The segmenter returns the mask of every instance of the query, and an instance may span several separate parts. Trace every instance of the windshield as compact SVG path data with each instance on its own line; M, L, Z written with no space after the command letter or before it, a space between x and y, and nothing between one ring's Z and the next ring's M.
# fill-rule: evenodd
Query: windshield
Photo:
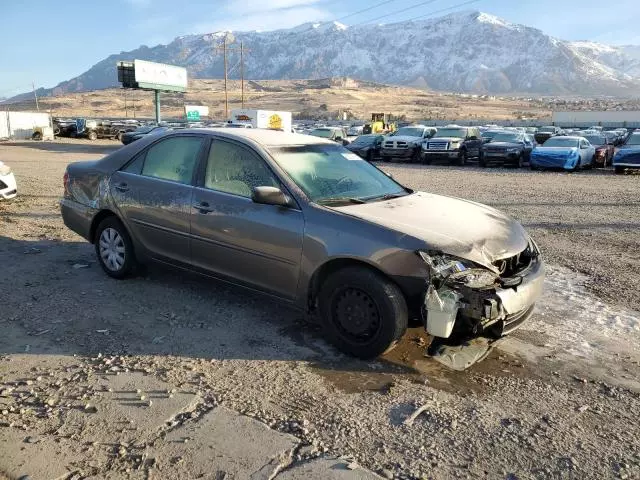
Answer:
M640 145L640 134L632 134L629 138L625 144L626 145Z
M602 136L598 136L591 135L583 137L585 138L593 145L602 145L606 144L606 138Z
M358 137L352 142L352 145L356 144L361 145L366 145L373 144L378 137L378 135L362 135Z
M539 131L539 132L544 133L555 133L555 127L542 127Z
M492 138L492 143L504 142L509 143L515 143L520 142L525 140L520 134L512 133L498 133Z
M391 136L403 136L418 137L422 137L422 136L424 132L424 128L416 127L404 127L399 129Z
M466 129L460 128L440 128L436 133L433 138L444 138L449 137L466 138Z
M270 151L279 165L305 193L311 201L318 203L327 203L337 199L345 199L343 203L349 203L351 199L365 201L389 195L406 195L406 190L392 179L372 165L340 145L299 145L293 146L271 147Z
M552 137L543 144L544 147L578 147L578 142L575 138L565 137Z
M332 130L330 129L316 129L312 131L311 130L310 135L323 138L331 138L332 134Z

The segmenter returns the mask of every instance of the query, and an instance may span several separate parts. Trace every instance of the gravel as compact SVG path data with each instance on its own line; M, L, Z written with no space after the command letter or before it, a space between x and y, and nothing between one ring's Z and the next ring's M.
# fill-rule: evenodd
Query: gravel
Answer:
M640 259L636 250L639 213L638 176L614 176L610 170L571 173L386 164L381 167L410 187L466 198L496 206L520 220L541 246L553 276L563 281L549 284L542 305L529 323L500 345L484 361L463 372L454 372L424 357L423 331L413 328L394 351L378 361L364 362L342 356L323 341L318 327L292 311L261 296L189 275L153 267L142 277L122 282L107 278L97 264L91 246L63 226L58 209L64 167L68 161L97 158L113 147L111 142L58 141L54 143L0 144L0 158L15 170L20 194L13 202L0 203L0 296L2 307L0 349L0 431L20 429L29 440L55 434L72 402L92 407L95 377L139 371L200 395L206 403L190 412L188 422L218 403L261 421L270 427L296 436L304 442L294 461L303 462L326 453L340 455L387 478L640 478L640 447L637 436L640 413L640 340L632 320L619 327L591 322L604 309L608 316L634 320L640 302L636 296ZM78 451L78 465L89 465L98 478L113 469L125 470L129 450L117 458L93 459L91 451ZM581 294L564 297L564 290L576 287Z

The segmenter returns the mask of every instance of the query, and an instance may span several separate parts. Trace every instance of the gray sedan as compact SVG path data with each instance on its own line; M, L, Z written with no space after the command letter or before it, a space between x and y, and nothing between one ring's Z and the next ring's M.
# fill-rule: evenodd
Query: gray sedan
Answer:
M536 244L518 223L493 208L459 199L412 191L345 148L326 139L266 130L192 129L144 138L115 152L101 160L69 164L64 179L65 191L60 208L66 225L94 244L100 265L109 276L120 279L133 275L140 265L154 260L269 294L320 318L329 339L344 352L363 358L373 358L393 347L406 331L409 320L419 320L434 338L465 339L480 335L500 337L523 323L530 315L543 287L544 267Z

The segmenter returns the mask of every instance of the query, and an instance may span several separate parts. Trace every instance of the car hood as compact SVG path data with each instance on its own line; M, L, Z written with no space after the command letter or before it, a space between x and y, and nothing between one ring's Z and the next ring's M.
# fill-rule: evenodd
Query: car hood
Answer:
M576 147L547 147L541 146L543 147L538 147L533 150L533 154L541 154L546 156L559 157L568 155L578 151Z
M461 142L464 140L460 137L433 137L429 140L432 141L436 141L455 142Z
M424 241L426 250L435 250L469 260L494 271L493 263L497 260L513 256L523 251L529 245L529 237L523 227L517 222L498 210L481 204L461 199L422 192L417 192L395 199L385 201L335 207L330 207L335 211L371 222Z
M346 144L346 148L350 150L361 150L366 148L370 148L374 145L370 144L359 144L351 143L347 145Z
M385 141L399 141L414 142L419 141L423 138L419 137L413 136L387 136L389 137L385 137Z

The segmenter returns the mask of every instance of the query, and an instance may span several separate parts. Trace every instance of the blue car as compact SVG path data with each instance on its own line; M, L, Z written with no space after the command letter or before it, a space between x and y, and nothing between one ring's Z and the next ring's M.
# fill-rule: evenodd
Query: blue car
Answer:
M585 137L569 136L556 136L549 139L541 146L536 147L532 152L530 158L530 168L534 170L552 168L561 168L570 171L574 171L586 167L592 168L595 155L595 148Z
M615 169L615 173L620 174L624 173L625 169L636 169L640 168L640 132L636 131L630 135L614 156L612 163Z

